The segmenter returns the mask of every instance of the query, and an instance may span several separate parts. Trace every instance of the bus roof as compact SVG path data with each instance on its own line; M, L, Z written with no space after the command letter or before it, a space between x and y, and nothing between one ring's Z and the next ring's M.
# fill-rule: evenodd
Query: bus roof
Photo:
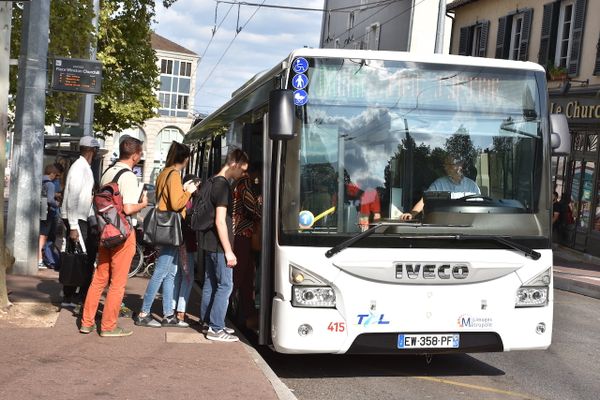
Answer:
M474 67L499 68L527 70L538 72L545 72L544 68L537 63L490 58L441 54L426 54L392 51L354 50L344 49L301 48L293 51L283 60L271 69L257 74L233 92L231 99L192 128L185 137L185 143L193 142L205 136L246 112L264 103L268 97L268 93L264 96L260 96L261 101L256 100L246 104L243 99L260 87L288 68L292 60L298 57L323 58L328 57L334 58L384 60L461 66L466 65Z

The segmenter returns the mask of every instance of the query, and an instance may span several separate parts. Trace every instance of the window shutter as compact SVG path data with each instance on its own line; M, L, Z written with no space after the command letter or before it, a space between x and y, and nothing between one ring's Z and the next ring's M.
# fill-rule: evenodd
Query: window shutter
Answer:
M538 58L538 63L545 67L549 61L553 61L556 48L556 34L558 26L558 20L560 8L560 2L552 2L544 5L543 12L541 34L540 44Z
M469 40L470 31L470 27L461 27L460 30L459 46L459 50L458 54L461 55L468 55L467 52Z
M598 41L596 48L597 46L597 50L595 66L594 68L593 75L600 75L600 35Z
M486 57L487 44L488 40L489 27L490 23L489 21L483 21L482 23L481 21L480 42L479 40L480 45L477 56L482 57Z
M527 9L523 11L523 18L521 39L520 50L520 55L519 60L524 61L528 61L528 48L531 29L531 25L533 9Z
M577 0L575 4L575 12L573 28L573 32L570 57L568 65L568 72L569 76L577 76L581 53L581 47L583 39L584 25L585 18L586 0Z
M510 40L507 41L507 34L506 34L509 16L505 16L498 19L498 29L496 45L496 50L495 59L507 59L505 48L507 45L510 49Z

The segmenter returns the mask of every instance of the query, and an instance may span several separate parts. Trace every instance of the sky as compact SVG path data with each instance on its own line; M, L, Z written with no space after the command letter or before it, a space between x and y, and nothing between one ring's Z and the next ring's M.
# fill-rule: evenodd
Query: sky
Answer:
M272 68L281 61L294 49L305 47L319 47L319 42L322 19L322 12L253 7L244 5L239 7L239 23L238 19L238 5L219 3L213 0L177 0L174 5L167 9L162 6L162 2L157 1L156 24L152 27L158 34L202 56L196 72L196 87L194 112L207 114L215 110L231 97L231 93L259 72ZM264 0L265 5L278 5L322 9L324 4L324 0L306 0L302 2L295 0ZM212 30L215 25L215 8L217 8L217 29L213 38ZM250 3L263 3L263 0L251 0ZM236 27L243 28L236 36Z

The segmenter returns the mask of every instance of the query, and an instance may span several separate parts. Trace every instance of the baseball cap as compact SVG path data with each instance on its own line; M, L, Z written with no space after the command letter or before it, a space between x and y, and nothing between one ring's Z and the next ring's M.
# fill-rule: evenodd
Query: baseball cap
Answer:
M81 138L79 142L79 146L91 147L95 147L99 148L100 146L98 140L90 136L85 136Z

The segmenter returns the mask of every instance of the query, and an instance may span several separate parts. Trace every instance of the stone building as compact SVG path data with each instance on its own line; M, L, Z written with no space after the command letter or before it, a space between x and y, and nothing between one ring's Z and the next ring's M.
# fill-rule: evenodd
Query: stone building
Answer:
M160 71L160 85L157 95L160 105L157 111L159 115L144 122L143 126L133 128L113 135L106 140L105 147L109 150L104 161L105 166L110 164L118 154L119 137L125 134L136 137L144 142L144 156L134 170L143 182L153 183L158 173L164 166L168 149L172 141L182 142L185 134L190 128L194 119L193 113L197 66L200 58L196 53L153 32L151 42L157 56L157 65Z

